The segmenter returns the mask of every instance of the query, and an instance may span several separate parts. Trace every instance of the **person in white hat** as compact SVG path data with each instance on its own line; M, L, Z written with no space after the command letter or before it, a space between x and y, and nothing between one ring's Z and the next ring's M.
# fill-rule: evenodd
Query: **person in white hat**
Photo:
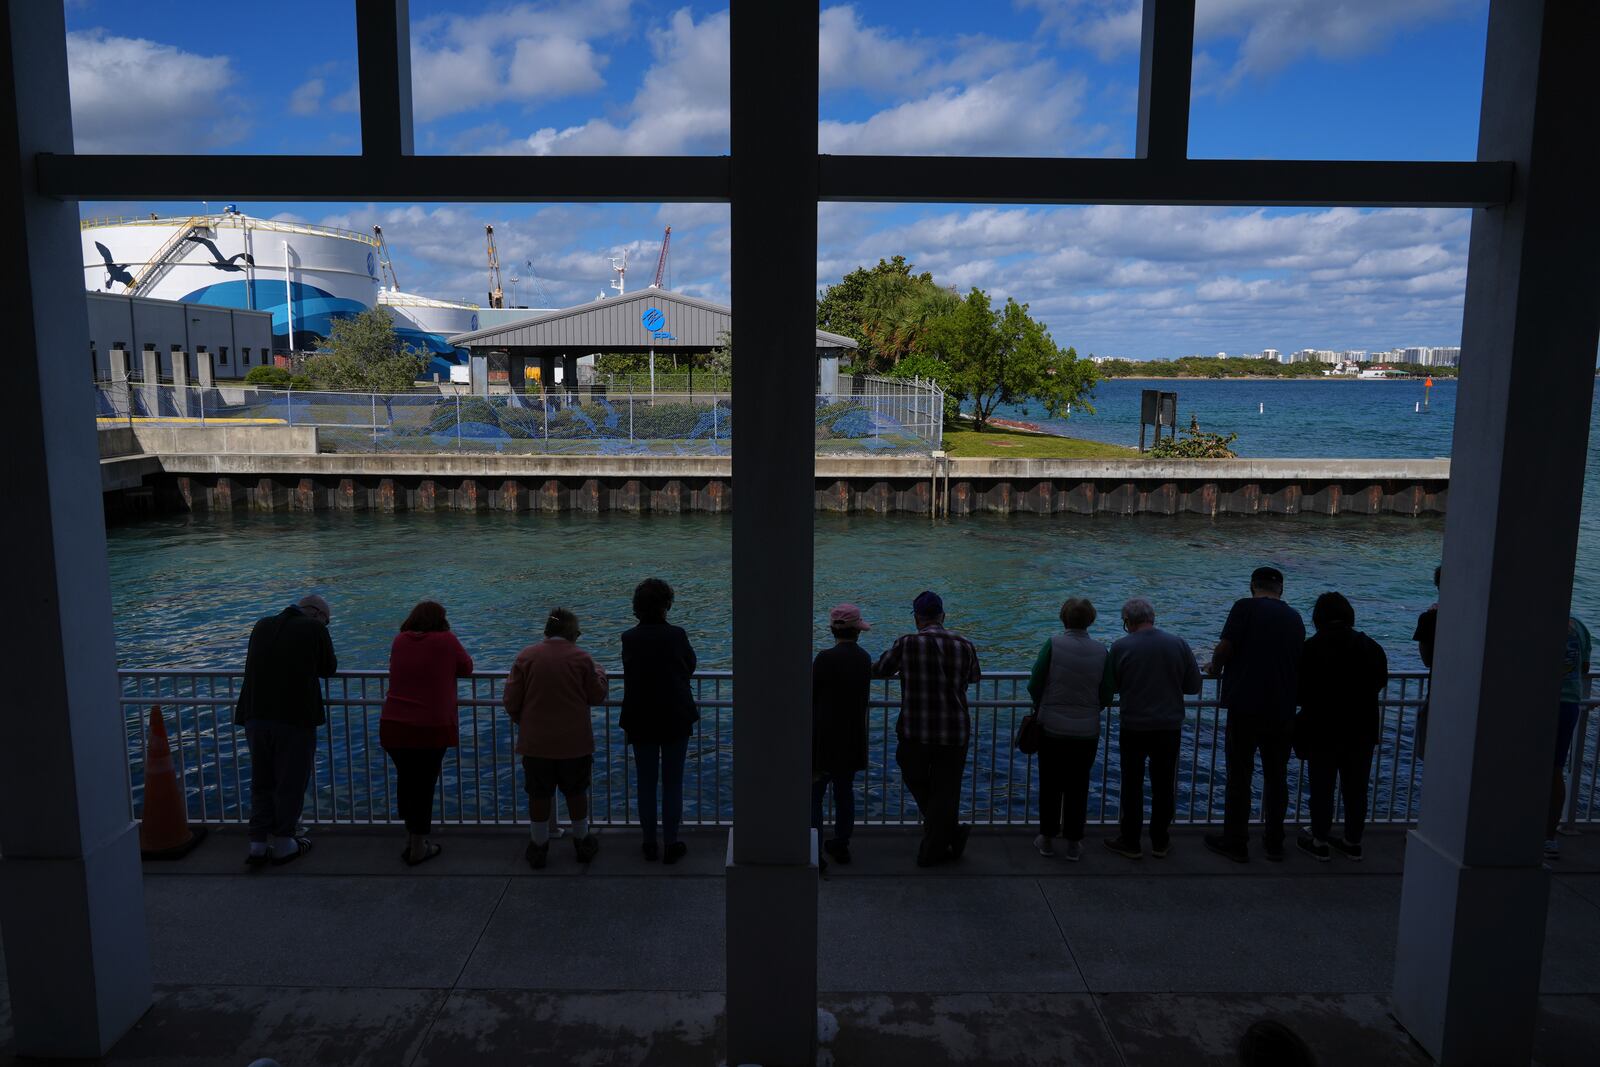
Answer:
M840 864L849 864L855 810L853 782L855 774L867 768L867 716L873 660L858 644L859 634L871 628L855 604L843 603L831 609L828 623L835 644L817 654L813 666L813 782L811 800L811 827L821 833L824 803L831 784L834 808L834 836L822 842L822 850ZM827 861L818 857L821 869L826 869Z

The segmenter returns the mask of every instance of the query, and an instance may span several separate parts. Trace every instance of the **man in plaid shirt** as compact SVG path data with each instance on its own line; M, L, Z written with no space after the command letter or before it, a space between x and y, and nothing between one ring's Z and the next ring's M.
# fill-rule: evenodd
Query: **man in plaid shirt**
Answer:
M959 824L959 803L970 733L967 688L980 680L980 664L972 642L945 629L942 598L927 590L913 601L916 632L899 637L875 664L874 675L901 679L902 710L897 723L897 760L904 781L922 812L924 832L917 860L918 866L930 866L961 857L971 827Z

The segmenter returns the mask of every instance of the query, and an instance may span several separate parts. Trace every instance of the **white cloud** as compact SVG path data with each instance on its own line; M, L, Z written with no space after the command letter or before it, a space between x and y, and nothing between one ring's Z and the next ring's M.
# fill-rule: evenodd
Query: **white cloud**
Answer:
M75 147L83 153L150 152L187 152L233 144L245 136L251 123L230 91L238 79L229 56L205 56L149 40L117 36L98 28L66 35Z
M1484 6L1480 0L1220 0L1200 0L1196 5L1195 32L1197 44L1224 39L1238 39L1236 58L1223 83L1232 85L1247 77L1275 73L1308 54L1327 59L1352 58L1381 48L1399 31L1434 20L1458 16ZM1064 44L1086 47L1106 60L1139 48L1142 27L1141 0L1019 0L1023 6L1039 9L1044 27L1055 31Z
M478 15L448 15L420 20L413 25L412 72L414 114L419 123L508 102L525 104L595 91L603 87L606 57L595 49L592 42L624 33L630 28L630 0L555 0L543 3L523 3Z
M897 39L889 31L863 25L854 7L846 5L824 9L820 17L819 55L821 88L823 92L860 88L872 90L892 90L901 88L930 60L931 48L928 43Z
M729 25L727 12L716 13L696 22L687 8L675 12L665 27L650 31L650 41L654 62L646 72L639 88L619 122L600 117L565 129L541 128L527 137L499 145L494 151L510 154L589 154L612 155L666 154L727 151L729 116Z
M323 78L311 78L296 87L289 96L289 109L293 114L302 115L314 114L321 110L323 96L326 89L326 84Z

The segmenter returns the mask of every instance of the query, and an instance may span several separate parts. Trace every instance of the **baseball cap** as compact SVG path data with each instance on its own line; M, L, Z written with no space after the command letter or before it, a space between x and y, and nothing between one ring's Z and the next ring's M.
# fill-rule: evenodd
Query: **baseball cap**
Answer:
M942 599L939 595L931 591L924 591L916 597L913 603L913 610L916 615L926 618L930 618L943 614L944 610Z
M849 603L841 603L831 609L829 615L830 625L840 625L849 626L862 631L870 630L871 626L862 616L860 610L856 605Z

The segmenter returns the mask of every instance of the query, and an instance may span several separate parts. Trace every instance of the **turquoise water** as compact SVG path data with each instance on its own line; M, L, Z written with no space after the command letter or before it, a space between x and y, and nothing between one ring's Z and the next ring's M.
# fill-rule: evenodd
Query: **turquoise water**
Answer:
M192 515L116 526L108 536L120 664L130 667L200 667L238 664L252 621L308 590L322 592L334 605L333 634L347 668L383 668L392 634L413 602L429 596L447 604L457 631L484 669L504 668L554 605L568 606L582 616L586 644L614 664L634 582L649 574L665 577L679 590L674 619L688 629L707 668L730 667L730 517L709 515L321 514L316 515ZM873 650L909 623L909 602L923 587L945 595L951 623L973 637L990 668L1026 669L1066 595L1088 595L1102 610L1096 633L1114 636L1116 608L1129 595L1148 596L1164 624L1204 650L1213 644L1230 601L1244 594L1250 568L1271 563L1288 574L1287 597L1307 614L1318 592L1339 588L1356 604L1360 624L1384 644L1397 667L1419 666L1410 637L1415 615L1434 600L1430 574L1441 553L1442 517L984 516L937 524L912 516L816 516L814 603L820 641L826 607L839 600L854 600L879 627L867 640ZM1159 385L1177 389L1182 422L1194 411L1205 427L1238 434L1242 455L1447 455L1456 384L1439 383L1428 415L1411 410L1423 391L1418 383L1184 381ZM1125 443L1137 434L1138 390L1155 383L1119 381L1100 386L1096 415L1075 414L1063 428L1080 435ZM1574 601L1578 614L1600 620L1600 594L1588 563L1600 546L1595 507L1586 507ZM1584 500L1594 500L1598 465L1592 462Z

